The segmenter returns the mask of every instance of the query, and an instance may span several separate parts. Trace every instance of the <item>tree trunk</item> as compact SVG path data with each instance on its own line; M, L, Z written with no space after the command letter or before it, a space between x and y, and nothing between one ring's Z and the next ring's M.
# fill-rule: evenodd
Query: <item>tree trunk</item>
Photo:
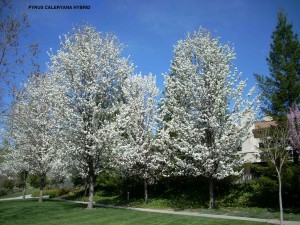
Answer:
M209 205L209 209L214 209L215 207L214 191L214 181L212 177L210 177L209 180L209 198L210 196Z
M148 201L148 191L147 187L148 183L147 184L147 179L144 179L144 199L146 204Z
M22 193L23 191L22 195L22 199L25 200L26 190L26 185L25 187L24 185L23 189Z
M282 197L282 187L281 178L281 174L278 170L277 172L278 173L279 189L279 198L280 214L280 224L282 225L283 223L283 212Z
M45 176L43 175L41 176L40 177L40 191L39 198L39 202L43 202L43 190L44 186Z
M87 196L88 194L88 182L86 179L84 188L85 192L84 190L84 196Z
M25 199L26 191L26 181L28 173L28 172L24 170L21 176L22 180L22 193L23 191L22 196L23 201Z
M90 175L90 179L89 190L89 201L87 209L88 207L88 209L92 209L93 208L93 204L94 190L94 176L92 175Z

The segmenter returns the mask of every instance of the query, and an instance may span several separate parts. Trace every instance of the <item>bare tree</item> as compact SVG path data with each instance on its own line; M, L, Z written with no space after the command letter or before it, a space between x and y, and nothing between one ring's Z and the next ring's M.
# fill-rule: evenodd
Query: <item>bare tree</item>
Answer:
M15 10L13 0L2 0L0 3L0 111L2 115L8 109L15 91L18 87L18 83L27 79L30 74L39 71L39 65L35 62L35 58L39 52L38 45L32 43L27 46L22 43L23 38L27 36L27 30L29 27L29 23L27 14L17 15Z
M274 165L276 170L279 184L279 197L280 217L280 224L283 224L283 217L282 194L282 169L285 163L290 155L288 150L290 145L289 140L288 129L284 126L277 125L279 126L273 126L273 127L260 130L259 133L260 142L262 143L262 147L260 149L262 152L262 159L267 161Z

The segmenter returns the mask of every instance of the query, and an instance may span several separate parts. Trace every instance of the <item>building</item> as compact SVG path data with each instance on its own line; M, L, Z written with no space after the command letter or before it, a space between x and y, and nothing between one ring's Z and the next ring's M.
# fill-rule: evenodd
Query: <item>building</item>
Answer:
M261 129L267 128L278 125L275 121L273 121L271 117L264 117L262 121L257 121L250 127L249 132L249 136L246 140L242 145L241 151L239 152L240 154L243 158L245 162L256 163L261 162L260 157L260 153L259 148L261 144L258 138L255 137L255 131Z

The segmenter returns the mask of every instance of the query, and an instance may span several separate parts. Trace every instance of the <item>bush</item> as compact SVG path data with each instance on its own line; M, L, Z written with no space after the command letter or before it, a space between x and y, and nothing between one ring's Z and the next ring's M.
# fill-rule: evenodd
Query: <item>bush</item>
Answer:
M254 204L258 206L267 207L271 207L278 204L278 186L277 181L270 178L268 177L262 176L257 179L250 182L250 187L252 195L250 199L253 205Z
M251 180L249 183L249 191L252 195L250 199L250 205L262 206L266 206L271 207L278 206L278 179L274 165L262 164L251 164L250 166L253 173L257 179ZM282 183L283 205L285 207L300 207L300 165L296 165L291 162L285 164L283 168L282 175Z
M14 185L14 181L12 180L6 179L3 184L3 187L8 190L11 191L13 191Z
M253 197L253 193L249 184L248 183L245 183L241 184L235 184L228 193L221 197L220 201L219 202L220 206L230 207L241 206L248 206L251 204L251 200Z
M0 189L0 196L5 195L9 194L8 193L6 190L2 189L1 191Z
M32 174L30 174L27 179L29 184L34 188L39 188L40 186L40 180L39 176Z
M81 191L81 189L77 187L67 187L51 188L51 187L43 190L43 195L48 196L50 196L52 198L63 197L72 196L76 193L80 191ZM32 195L32 196L37 197L39 196L39 191L35 191Z
M119 194L120 192L124 187L126 183L124 178L122 177L118 171L112 169L110 170L104 171L99 174L96 179L96 185L107 194Z

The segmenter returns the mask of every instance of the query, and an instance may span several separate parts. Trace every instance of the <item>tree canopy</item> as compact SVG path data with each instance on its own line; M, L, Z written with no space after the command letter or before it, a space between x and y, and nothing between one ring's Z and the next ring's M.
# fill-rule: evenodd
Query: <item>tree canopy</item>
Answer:
M300 46L297 34L294 34L292 24L287 23L287 14L281 10L278 13L276 28L272 35L272 42L270 46L271 50L270 51L269 57L267 57L267 63L269 67L270 75L266 76L255 74L257 80L262 93L263 106L262 107L263 111L268 115L273 117L274 119L282 121L286 120L286 116L287 110L295 104L300 104L300 98Z

